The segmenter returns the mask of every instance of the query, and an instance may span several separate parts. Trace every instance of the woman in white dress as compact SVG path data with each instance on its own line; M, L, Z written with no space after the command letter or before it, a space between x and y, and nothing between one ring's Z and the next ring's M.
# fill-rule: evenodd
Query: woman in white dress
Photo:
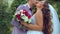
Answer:
M43 30L43 14L42 14L42 10L41 10L43 7L42 5L44 5L42 3L39 2L38 4L36 4L36 7L37 9L36 10L37 10L36 13L32 16L32 18L31 18L31 24L27 24L27 23L21 22L22 25L26 26L28 28L27 34L43 34L42 30ZM39 19L36 19L36 15L38 15L37 18L39 18ZM40 5L41 3L42 5ZM39 14L39 15L38 14Z
M47 2L39 2L38 4L36 4L36 7L37 8L35 14L32 16L32 18L31 18L31 24L28 24L23 22L23 23L21 22L22 25L26 26L27 28L28 29L27 34L54 34L55 32L54 32L54 28L52 28L52 25L55 24L51 21L53 19L51 18L51 14L49 9L49 6L51 7L50 5L48 5L48 3ZM54 33L51 32L54 32ZM59 34L59 31L58 34ZM55 30L55 31L57 31ZM52 16L53 17L53 16ZM52 23L53 23L53 24ZM57 26L58 27L58 26Z

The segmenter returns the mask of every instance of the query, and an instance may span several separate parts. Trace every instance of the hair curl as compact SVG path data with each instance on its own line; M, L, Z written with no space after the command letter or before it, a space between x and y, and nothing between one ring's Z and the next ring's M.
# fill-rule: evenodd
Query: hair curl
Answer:
M46 34L52 34L53 29L52 26L51 18L50 11L47 0L44 4L44 8L42 9L43 15L43 33Z

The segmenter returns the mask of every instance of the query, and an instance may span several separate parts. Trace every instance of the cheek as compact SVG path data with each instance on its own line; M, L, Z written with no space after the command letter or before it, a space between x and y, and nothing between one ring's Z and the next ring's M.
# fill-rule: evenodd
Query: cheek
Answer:
M40 2L40 6L43 6L43 2Z
M35 4L39 1L36 0L32 2L36 3Z

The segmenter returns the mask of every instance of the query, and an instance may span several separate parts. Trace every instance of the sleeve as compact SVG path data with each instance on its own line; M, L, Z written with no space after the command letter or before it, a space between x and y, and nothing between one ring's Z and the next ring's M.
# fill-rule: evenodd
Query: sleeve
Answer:
M20 24L13 18L12 19L11 24L16 27L20 28Z
M21 5L16 9L15 14L19 12L19 11L24 9L24 6Z
M20 24L13 18L12 19L11 24L16 27L20 28ZM23 8L20 6L19 6L16 11L15 13L16 13Z

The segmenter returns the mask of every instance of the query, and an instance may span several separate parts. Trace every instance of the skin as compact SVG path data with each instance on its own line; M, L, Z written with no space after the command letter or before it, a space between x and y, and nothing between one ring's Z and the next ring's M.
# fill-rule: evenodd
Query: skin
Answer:
M38 0L29 0L28 3L31 8L37 4L38 2Z
M39 1L36 5L37 10L40 9L42 9L44 4L44 1Z
M35 4L36 2L36 0L30 0L29 3L33 1L34 2L30 4L31 7L32 4L37 5L36 6L37 10L35 14L37 15L36 21L37 19L36 25L30 24L28 24L23 21L21 21L21 24L27 27L26 29L29 30L33 30L42 31L43 27L43 15L41 9L43 8L43 4L40 2L39 2L36 4ZM38 16L38 14L39 14L39 15ZM38 20L38 18L39 18L39 19Z

